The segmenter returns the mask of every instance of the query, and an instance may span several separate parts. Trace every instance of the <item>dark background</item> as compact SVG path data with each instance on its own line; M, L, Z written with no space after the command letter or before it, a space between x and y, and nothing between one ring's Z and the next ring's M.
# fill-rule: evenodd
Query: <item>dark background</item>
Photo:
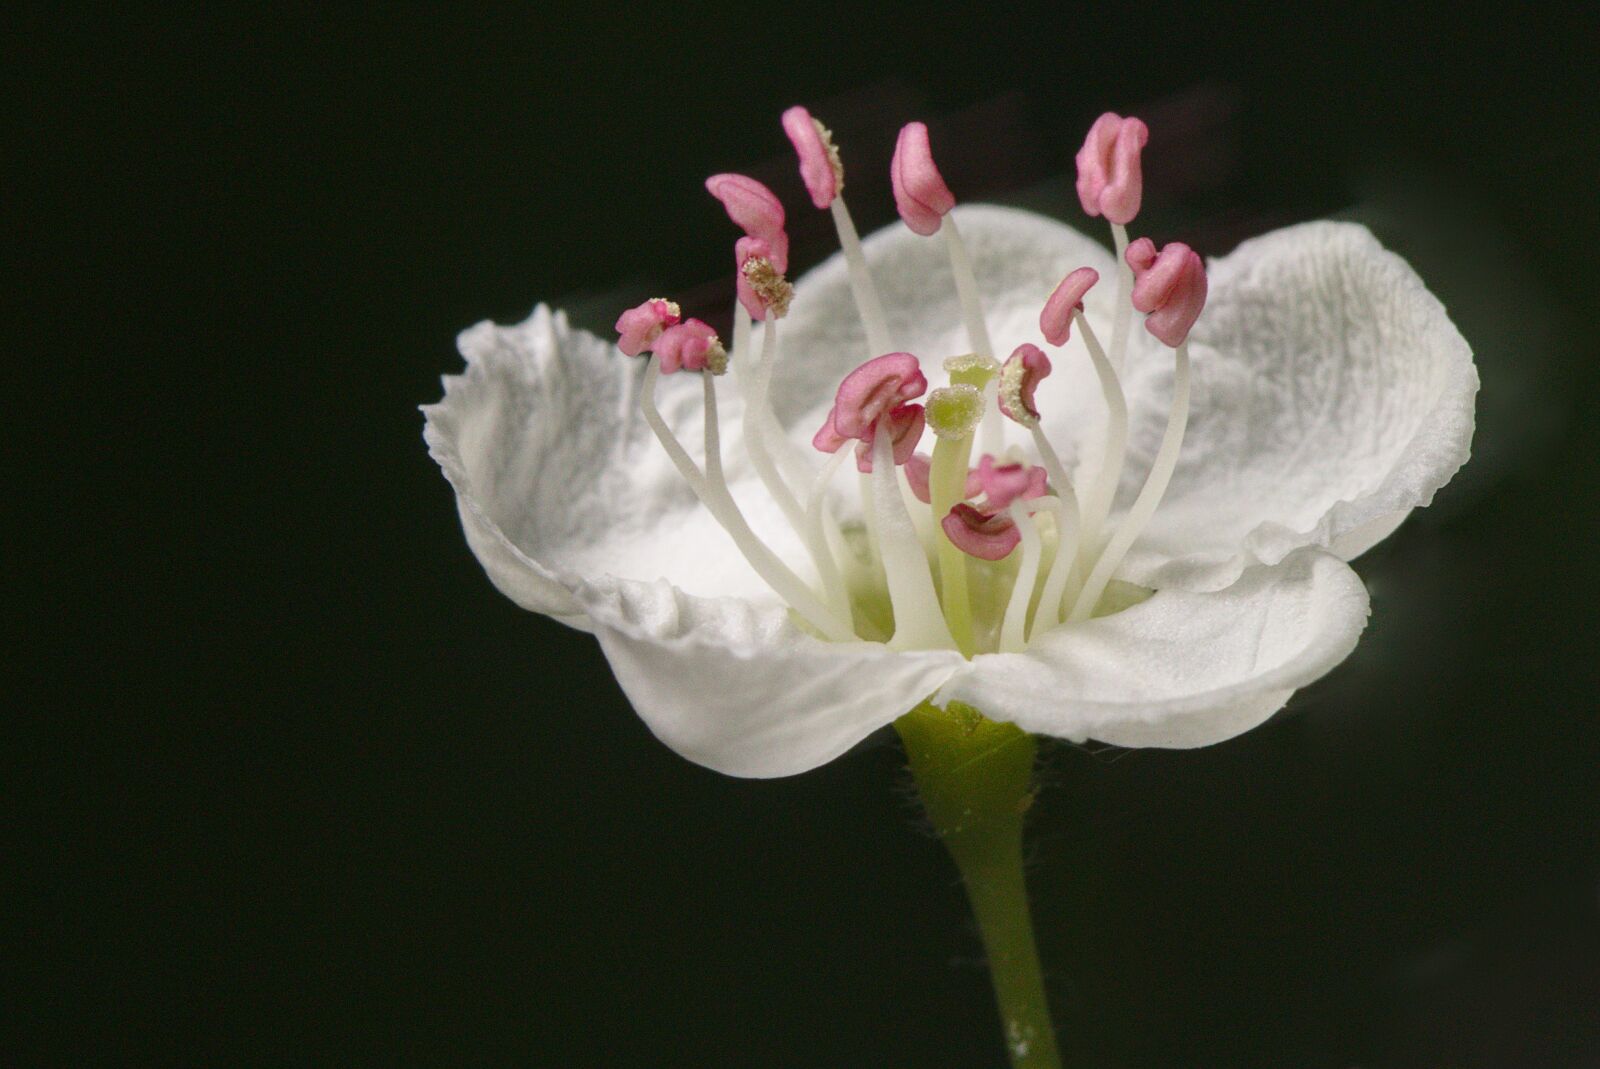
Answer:
M1257 732L1200 752L1048 749L1030 877L1055 1014L1072 1065L1104 1067L1600 1067L1600 728L1596 722L1595 148L1594 14L1473 16L1461 8L1384 16L1343 4L1310 16L1065 5L1044 17L732 5L655 10L524 4L491 11L379 5L232 14L13 12L4 17L9 362L6 576L11 722L3 772L4 1052L8 1064L428 1064L963 1067L1000 1065L999 1027L954 870L918 825L898 747L886 737L803 777L733 781L685 762L651 738L621 697L593 640L518 610L494 591L469 553L414 411L459 364L452 337L481 317L513 322L546 299L597 325L648 290L681 293L708 316L726 299L732 231L698 183L729 168L768 179L790 205L800 267L832 251L822 217L805 209L777 118L803 101L840 132L863 230L893 219L884 169L898 123L926 118L958 196L1025 200L1082 223L1065 183L1083 129L1107 107L1150 119L1148 229L1219 254L1252 232L1333 213L1364 219L1418 267L1476 349L1484 381L1475 460L1449 489L1358 565L1373 591L1374 622L1353 658Z

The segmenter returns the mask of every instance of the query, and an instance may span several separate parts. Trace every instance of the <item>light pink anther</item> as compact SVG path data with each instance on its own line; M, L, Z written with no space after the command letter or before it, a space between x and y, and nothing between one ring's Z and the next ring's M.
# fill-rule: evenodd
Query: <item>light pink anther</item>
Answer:
M1009 555L1020 542L1020 533L1009 515L1003 511L992 513L962 502L954 506L941 521L941 527L951 542L964 553L982 560L997 561Z
M1052 372L1051 362L1041 349L1030 343L1023 343L1016 348L1002 367L997 398L1000 409L1005 416L1028 427L1037 423L1039 416L1035 401L1035 395L1038 383Z
M908 227L919 235L928 236L938 232L944 215L954 207L955 199L945 183L932 157L927 128L922 122L911 122L901 129L891 164L891 178L897 210Z
M1098 282L1099 275L1093 268L1081 267L1068 274L1048 298L1040 314L1040 330L1051 345L1062 346L1068 341L1074 313L1083 310L1083 299L1089 289Z
M869 360L846 376L839 387L827 422L814 441L818 448L825 448L821 440L834 441L835 450L846 439L856 439L869 444L878 418L886 412L923 394L928 386L915 355L897 351Z
M839 193L839 178L833 162L833 154L824 140L816 122L803 106L794 106L783 112L782 125L799 158L800 174L815 207L819 209L827 208Z
M1131 297L1135 309L1148 314L1145 324L1149 332L1171 348L1183 343L1205 304L1208 287L1203 261L1200 256L1185 244L1178 242L1169 243L1158 252L1150 238L1140 238L1128 246L1124 257L1136 276Z
M717 374L719 363L725 363L726 355L717 334L708 324L696 318L690 318L665 330L655 342L654 354L662 373L670 374L679 370L702 371L709 367Z
M735 277L736 295L739 302L750 316L757 321L763 321L766 317L766 305L750 282L744 271L745 264L751 259L766 259L777 267L770 244L762 238L747 236L737 240L735 246L736 268Z
M706 189L722 203L730 219L749 236L766 242L769 250L768 257L780 273L787 271L788 236L785 230L785 213L780 201L770 189L754 179L742 175L727 173L712 176L705 181Z
M998 464L992 454L981 456L977 472L980 487L987 497L985 508L990 511L1003 510L1019 498L1026 500L1041 497L1047 492L1047 476L1044 467L1024 465L1020 463Z
M665 329L678 323L681 317L679 308L673 302L658 298L653 298L627 310L619 316L614 328L619 334L618 348L627 356L638 356L649 350Z
M1141 151L1148 139L1148 129L1142 121L1134 117L1123 118L1110 111L1096 119L1076 157L1078 193L1082 207L1089 216L1103 216L1113 223L1125 226L1137 216L1142 199Z
M914 452L922 437L926 422L924 406L917 404L906 404L895 407L878 420L879 425L886 426L891 440L893 461L896 466L906 465L913 457ZM864 441L856 446L856 462L858 471L869 474L873 469L873 446L871 442Z

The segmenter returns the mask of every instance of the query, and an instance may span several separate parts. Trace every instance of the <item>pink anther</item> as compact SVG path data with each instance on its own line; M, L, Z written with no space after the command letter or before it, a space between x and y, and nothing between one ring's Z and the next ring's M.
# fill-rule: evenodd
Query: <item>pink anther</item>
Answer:
M665 330L655 343L654 354L662 373L673 373L679 370L696 371L710 370L714 374L720 374L726 369L727 355L716 332L706 323L696 318L690 318Z
M782 118L783 129L792 143L799 158L800 174L815 207L819 209L827 208L838 194L843 183L837 151L826 136L824 130L803 106L794 106L784 112Z
M927 381L915 356L909 353L895 352L869 360L846 376L839 387L829 421L834 433L841 439L853 438L869 444L878 418L891 409L922 395L926 391Z
M1205 304L1208 286L1203 262L1200 256L1185 244L1178 242L1169 243L1157 253L1153 241L1141 237L1128 246L1124 257L1136 276L1131 301L1136 309L1147 314L1146 329L1164 343L1173 349L1183 343Z
M1142 197L1141 151L1148 139L1148 129L1142 121L1134 117L1124 118L1107 111L1094 123L1076 157L1078 175L1076 188L1083 208L1090 216L1103 216L1113 223L1125 225L1133 220L1140 209Z
M785 230L785 213L781 203L770 189L754 179L741 175L728 173L711 176L705 183L706 189L722 203L731 220L749 236L763 240L768 246L768 257L780 273L787 271L788 236Z
M1083 310L1083 299L1087 292L1099 280L1098 272L1088 267L1081 267L1068 274L1048 298L1040 314L1040 330L1051 345L1062 346L1068 341L1074 313Z
M1003 414L1017 423L1031 427L1038 423L1039 415L1035 402L1035 392L1040 381L1051 373L1051 362L1041 349L1030 343L1023 343L1017 347L1002 366L997 397L999 406Z
M768 242L761 238L746 236L737 240L735 245L736 263L735 285L737 299L751 317L759 322L766 318L766 305L745 272L745 264L752 260L765 259L776 268L776 264L772 259L773 250Z
M942 178L932 157L927 128L922 122L911 122L901 129L891 164L891 178L897 210L908 227L919 235L930 236L939 230L944 215L954 207L955 199Z
M986 454L981 457L977 472L979 484L987 499L985 507L990 511L1004 510L1017 498L1028 500L1043 496L1047 491L1047 476L1044 467L1024 465L1020 463L998 464L992 455Z
M926 420L924 406L917 404L904 404L893 408L878 421L878 426L886 427L891 440L893 461L896 466L905 465L911 460L923 434ZM863 441L856 446L856 462L858 471L869 474L873 469L873 442Z
M659 298L653 298L627 310L619 316L614 328L619 334L618 348L627 356L638 356L648 351L665 329L678 323L681 318L680 308L676 303Z
M1020 542L1020 534L1015 523L1005 511L991 513L962 502L954 506L941 521L941 527L951 542L964 553L982 560L997 561L1009 555Z

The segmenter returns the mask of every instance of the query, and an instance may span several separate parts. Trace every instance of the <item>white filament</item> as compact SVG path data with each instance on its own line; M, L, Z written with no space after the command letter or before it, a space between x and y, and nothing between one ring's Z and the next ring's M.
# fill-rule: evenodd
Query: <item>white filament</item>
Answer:
M1120 481L1125 459L1128 428L1127 406L1118 376L1084 315L1079 310L1074 317L1088 349L1102 389L1108 416L1106 438L1101 467L1084 503L1081 538L1084 551L1092 554L1098 546L1102 530Z
M1075 495L1067 492L1055 499L1057 534L1056 553L1047 575L1029 634L1030 638L1060 624L1063 611L1063 599L1067 584L1077 562L1081 530L1080 515Z
M697 468L662 417L654 399L660 375L658 358L650 357L640 403L644 417L679 472L708 511L724 529L756 574L800 615L832 641L847 641L854 637L851 629L840 621L803 581L754 534L727 488L720 457L720 443L713 376L702 372L705 405L704 434L706 465L704 474Z
M830 208L847 266L850 285L867 338L869 359L893 351L886 319L873 282L856 229L841 194L834 197Z
M770 412L768 397L773 368L779 357L779 339L776 319L768 319L763 330L760 359L748 383L743 421L745 441L752 463L761 481L805 546L821 579L827 599L837 613L844 607L843 619L849 619L845 589L839 568L826 542L820 535L812 538L812 526L804 509L778 471L769 444L769 434L777 422Z
M1118 283L1111 342L1110 359L1112 368L1120 372L1124 364L1126 347L1131 324L1132 307L1131 296L1133 273L1126 261L1126 251L1128 240L1126 228L1120 224L1112 223L1112 229L1114 241Z
M1190 390L1189 360L1186 343L1181 343L1175 351L1174 389L1167 426L1146 480L1137 497L1096 562L1077 598L1069 617L1070 621L1080 621L1088 618L1124 556L1148 523L1166 490L1176 466L1187 422Z
M1011 505L1009 511L1020 535L1022 555L1018 571L1003 621L999 647L1001 652L1019 652L1026 646L1025 625L1028 609L1037 577L1042 551L1042 541L1029 509L1038 503L1018 500Z

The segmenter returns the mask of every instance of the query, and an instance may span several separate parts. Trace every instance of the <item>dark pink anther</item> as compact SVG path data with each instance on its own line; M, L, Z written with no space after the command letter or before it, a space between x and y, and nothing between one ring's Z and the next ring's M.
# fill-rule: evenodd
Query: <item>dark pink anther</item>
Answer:
M927 381L916 358L911 353L895 352L869 360L846 376L838 389L829 421L835 434L843 438L854 438L869 444L878 418L891 409L922 395L926 391Z
M1044 467L1024 465L1020 463L998 464L992 455L984 454L977 469L979 484L987 499L985 507L990 511L1004 510L1016 499L1035 499L1047 493L1047 476Z
M737 240L735 245L736 261L736 272L735 279L737 299L751 317L759 322L766 318L766 306L744 271L745 264L752 259L766 259L772 263L772 249L768 242L760 238L747 236Z
M998 404L1003 414L1017 423L1030 427L1037 425L1039 417L1035 402L1035 393L1039 382L1052 371L1051 363L1042 350L1030 343L1023 343L1017 347L1002 366L997 395Z
M655 343L654 354L662 373L670 374L679 370L696 371L710 370L714 374L720 374L726 369L727 355L715 331L707 323L695 318L690 318L664 331Z
M731 220L749 236L763 240L768 246L768 257L780 273L786 272L789 240L784 228L785 213L780 201L765 185L749 177L732 173L714 175L706 180L706 189L722 203Z
M1199 255L1182 242L1169 243L1157 253L1151 239L1141 238L1127 246L1125 259L1136 275L1131 302L1136 309L1147 314L1146 329L1169 347L1175 348L1183 343L1205 304L1208 286L1203 262Z
M941 521L941 527L951 542L964 553L982 560L997 561L1009 555L1020 542L1020 534L1014 522L1005 511L991 513L962 502L954 506Z
M917 404L903 404L892 409L879 420L879 425L887 427L891 439L893 462L897 467L906 464L911 460L923 434L926 420L924 406ZM873 444L869 441L863 441L856 447L856 462L858 471L869 474L873 469L872 455Z
M1088 290L1099 280L1098 272L1088 267L1081 267L1069 273L1047 299L1040 316L1040 329L1048 343L1057 346L1063 345L1069 340L1073 314L1083 310L1083 299Z
M1142 197L1141 151L1148 139L1148 129L1141 120L1131 117L1125 119L1110 111L1096 119L1076 157L1078 193L1082 207L1089 216L1103 216L1113 223L1125 225L1132 221L1140 209Z
M927 127L921 122L911 122L901 129L891 164L891 178L897 209L907 226L919 235L928 236L938 232L944 215L954 207L955 199L942 178L932 158Z
M801 176L814 205L818 209L827 208L839 193L841 178L837 152L825 136L822 128L803 106L794 106L783 112L782 125L798 156Z
M619 336L618 347L627 356L638 356L648 351L665 329L678 323L681 317L680 309L676 303L659 298L653 298L625 311L614 324Z

